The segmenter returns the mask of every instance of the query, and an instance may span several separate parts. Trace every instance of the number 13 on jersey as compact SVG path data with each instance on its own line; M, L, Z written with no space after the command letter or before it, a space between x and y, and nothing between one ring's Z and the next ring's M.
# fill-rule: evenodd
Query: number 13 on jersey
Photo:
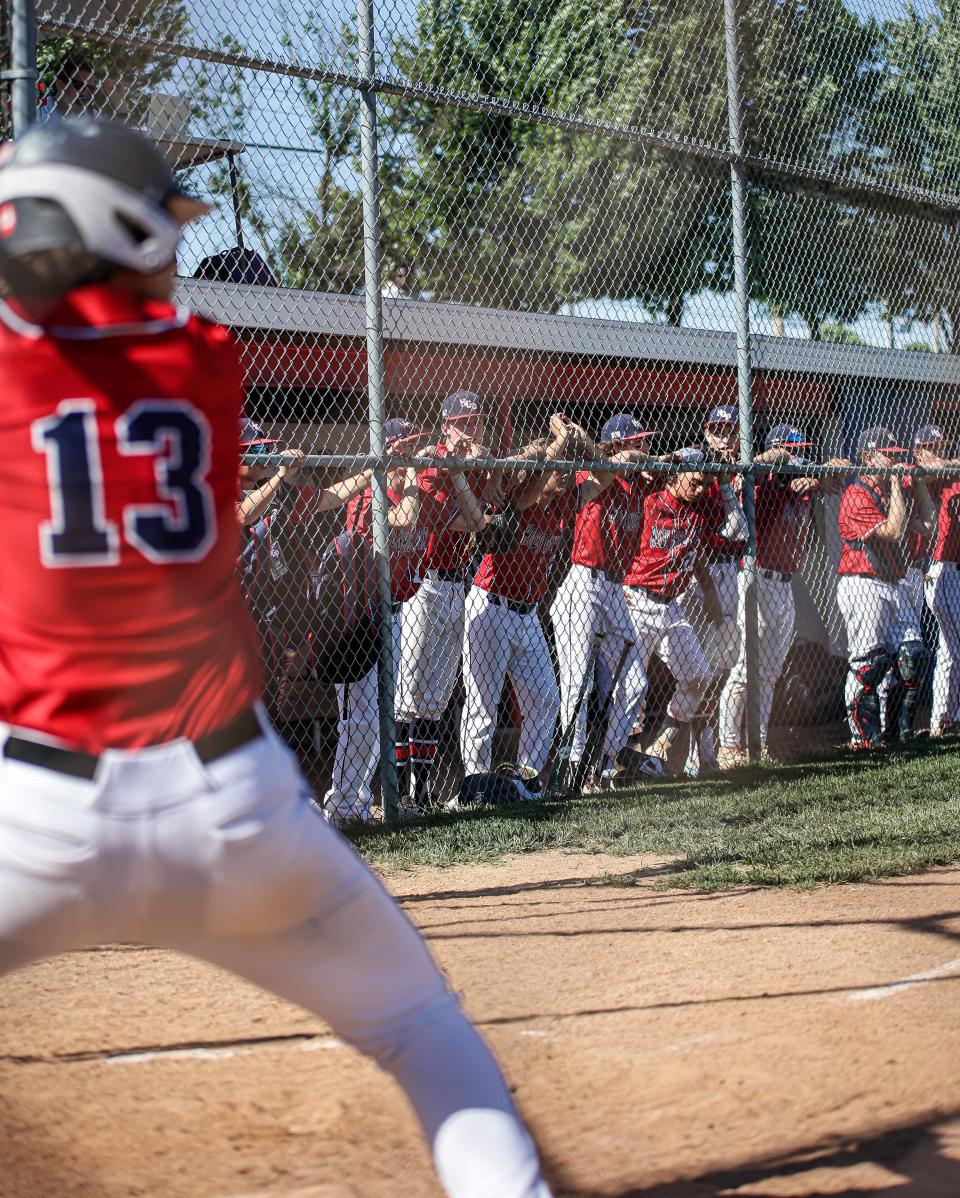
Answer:
M101 443L96 410L91 399L64 400L53 415L34 421L31 427L33 448L46 456L51 518L40 529L40 558L47 568L110 566L119 562L121 536L152 563L165 564L198 561L207 555L216 537L216 518L212 492L206 480L210 465L210 430L205 416L187 401L146 399L134 402L114 423L117 452L124 456L150 456L154 462L156 499L127 505L122 512L122 529L106 515Z

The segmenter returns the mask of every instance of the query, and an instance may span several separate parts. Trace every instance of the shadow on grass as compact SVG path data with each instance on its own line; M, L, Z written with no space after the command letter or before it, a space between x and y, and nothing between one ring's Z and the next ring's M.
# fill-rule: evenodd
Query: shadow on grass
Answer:
M876 1198L887 1193L898 1198L947 1198L960 1193L960 1161L947 1154L941 1123L957 1117L958 1111L926 1116L901 1126L843 1142L827 1141L781 1157L770 1157L729 1169L714 1170L695 1178L620 1191L615 1195L606 1192L606 1198L723 1198L749 1187L749 1193L757 1198L795 1192L817 1198ZM853 1186L839 1189L831 1182L828 1189L822 1189L814 1171L829 1169L841 1172L863 1165L879 1166L895 1176L887 1182L870 1180L864 1189L852 1178ZM596 1192L568 1186L547 1163L559 1198L597 1198ZM803 1188L785 1190L784 1180L794 1178ZM806 1185L803 1177L811 1175Z

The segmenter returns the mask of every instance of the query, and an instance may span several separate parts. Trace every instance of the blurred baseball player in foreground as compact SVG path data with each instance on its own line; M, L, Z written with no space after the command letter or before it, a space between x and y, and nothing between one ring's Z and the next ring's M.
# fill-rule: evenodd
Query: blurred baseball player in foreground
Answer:
M483 557L467 599L463 663L465 698L461 724L461 750L466 776L489 772L498 706L506 677L510 678L522 715L517 771L526 796L539 797L540 777L550 750L560 702L550 653L539 617L539 606L546 593L553 559L562 542L564 528L572 526L578 512L578 489L572 476L542 471L505 479L507 515L515 524L508 546L490 549ZM547 442L520 451L519 458L555 459L596 456L597 449L584 432L559 414L553 417Z
M8 551L0 561L0 973L85 944L137 941L171 947L227 968L310 1010L398 1078L422 1123L444 1188L456 1198L544 1198L538 1161L493 1059L462 1013L416 931L314 805L293 757L269 727L259 707L260 669L254 632L236 577L237 432L243 379L229 335L170 302L181 225L207 208L181 192L166 162L145 137L124 127L81 118L36 128L4 152L0 190L0 359L5 388L0 417L0 473Z
M609 457L610 471L577 474L580 509L575 519L571 566L549 608L558 658L561 699L561 724L565 730L575 718L576 722L570 757L571 770L576 771L586 746L586 704L576 704L586 679L588 690L598 664L609 678L615 675L624 645L633 643L633 632L623 592L623 577L634 557L641 533L643 501L651 485L640 472L618 475L617 465L646 461L653 432L644 429L635 417L625 412L609 417L599 435L599 449ZM615 759L630 734L630 709L645 692L647 679L635 650L630 653L620 679L609 698L607 727L603 750L606 759ZM601 634L599 663L594 661L597 636Z
M705 464L705 455L698 448L687 448L673 455L685 466L678 474L670 476L662 488L650 491L644 502L642 531L637 551L624 579L626 602L644 673L654 653L667 666L676 683L662 729L648 751L663 762L666 772L674 771L674 748L682 744L685 753L684 734L689 734L689 722L697 712L713 671L699 640L678 601L693 579L700 585L707 617L716 625L723 621L721 606L707 562L709 552L725 554L742 539L745 527L742 510L733 495L725 496L723 524L719 524L713 503L703 501L710 485L709 476L698 468ZM633 726L642 726L645 691L634 699Z
M479 495L487 479L481 472L463 472L463 459L486 455L482 442L485 420L479 397L464 389L444 398L442 405L443 436L434 453L450 459L450 468L428 468L418 477L424 503L430 505L430 531L422 585L402 608L401 646L396 703L398 745L408 743L409 797L400 794L401 803L412 812L426 812L432 803L434 770L440 722L450 702L459 672L464 630L465 572L471 556L474 535L487 527Z
M842 543L837 599L847 632L849 664L844 694L854 750L871 750L883 747L882 684L889 670L893 669L905 690L897 736L907 741L914 735L915 696L929 663L915 613L902 605L900 585L907 572L906 541L911 532L929 532L921 516L914 523L900 476L875 473L903 463L906 451L887 428L875 427L863 430L857 441L857 459L862 472L845 490L839 512L839 530Z
M829 477L818 478L772 473L761 474L755 483L756 581L758 633L758 663L757 674L761 756L768 756L768 735L775 688L793 640L795 608L792 579L803 563L813 522L812 497L832 487ZM720 765L725 769L745 763L745 727L747 703L747 680L745 592L741 586L738 611L739 646L737 659L720 696ZM804 465L803 451L812 445L801 430L785 423L771 428L765 440L763 460L770 462L778 451L782 460ZM828 464L845 465L844 461L837 459Z

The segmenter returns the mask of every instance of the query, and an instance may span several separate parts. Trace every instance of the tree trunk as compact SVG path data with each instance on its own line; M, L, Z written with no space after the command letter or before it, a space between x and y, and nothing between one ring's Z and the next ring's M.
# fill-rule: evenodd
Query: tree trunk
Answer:
M771 306L770 313L772 328L772 332L774 336L780 337L784 337L784 324L783 313L777 308Z

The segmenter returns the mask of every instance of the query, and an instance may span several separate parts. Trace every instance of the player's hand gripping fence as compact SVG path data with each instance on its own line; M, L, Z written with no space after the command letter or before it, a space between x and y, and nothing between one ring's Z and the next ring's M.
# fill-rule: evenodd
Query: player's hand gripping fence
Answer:
M516 763L532 798L561 751L584 772L599 734L599 769L649 785L648 758L694 775L744 763L751 720L757 754L819 753L849 743L864 752L960 728L958 395L960 333L956 130L960 117L951 87L957 14L947 6L918 11L882 0L869 24L841 4L694 3L650 7L641 23L614 3L583 10L545 0L524 15L489 0L425 3L378 0L365 6L157 0L138 6L93 0L36 0L40 120L91 110L147 128L217 213L189 230L180 255L179 298L231 327L239 339L249 388L238 568L261 634L269 711L301 756L330 815L345 822L380 818L380 769L392 760L406 813L437 811L464 775ZM393 654L339 682L322 664L351 630L351 606L331 600L324 553L344 530L370 546L381 528L379 627ZM387 448L370 457L370 416ZM371 470L380 470L386 496L371 491Z

